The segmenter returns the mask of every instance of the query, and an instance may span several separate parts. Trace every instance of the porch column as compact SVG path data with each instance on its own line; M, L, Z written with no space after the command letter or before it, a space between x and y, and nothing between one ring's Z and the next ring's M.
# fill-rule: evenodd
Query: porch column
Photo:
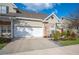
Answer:
M13 38L13 19L11 19L11 38Z

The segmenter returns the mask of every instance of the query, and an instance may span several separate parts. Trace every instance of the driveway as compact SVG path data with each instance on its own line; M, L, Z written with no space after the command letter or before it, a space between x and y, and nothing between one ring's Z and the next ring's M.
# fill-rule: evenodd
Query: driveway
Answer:
M58 45L52 41L48 40L50 39L44 38L18 38L16 39L14 40L16 41L13 41L6 46L2 49L4 51L4 55L6 53L11 53L22 52L27 51L25 52L35 50L47 49L51 48L58 47Z
M79 55L79 44L77 44L75 45L66 46L60 47L52 48L40 50L36 50L27 52L23 52L11 54L14 55Z

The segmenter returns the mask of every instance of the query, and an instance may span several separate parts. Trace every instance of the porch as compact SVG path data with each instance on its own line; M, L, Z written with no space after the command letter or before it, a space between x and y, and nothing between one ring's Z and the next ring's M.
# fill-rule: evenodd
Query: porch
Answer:
M13 37L12 34L12 30L13 32L12 27L12 22L11 21L13 20L5 19L0 19L0 37L5 38L12 38Z

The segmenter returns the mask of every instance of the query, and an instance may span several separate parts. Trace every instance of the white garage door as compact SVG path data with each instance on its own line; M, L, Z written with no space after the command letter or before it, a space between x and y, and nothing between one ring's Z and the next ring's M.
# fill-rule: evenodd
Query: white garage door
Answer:
M33 28L33 29L32 33L33 37L43 37L44 32L43 34L43 28Z
M24 27L14 27L14 37L43 37L43 28L36 28Z

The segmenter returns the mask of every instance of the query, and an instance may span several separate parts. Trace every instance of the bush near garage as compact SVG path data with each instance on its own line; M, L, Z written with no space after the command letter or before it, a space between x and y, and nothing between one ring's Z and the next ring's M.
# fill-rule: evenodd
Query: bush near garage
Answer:
M8 43L12 40L9 38L4 38L0 37L0 43Z
M59 31L55 31L52 35L52 40L75 40L77 37L76 33L71 30L67 29L69 30L64 31L60 33Z

